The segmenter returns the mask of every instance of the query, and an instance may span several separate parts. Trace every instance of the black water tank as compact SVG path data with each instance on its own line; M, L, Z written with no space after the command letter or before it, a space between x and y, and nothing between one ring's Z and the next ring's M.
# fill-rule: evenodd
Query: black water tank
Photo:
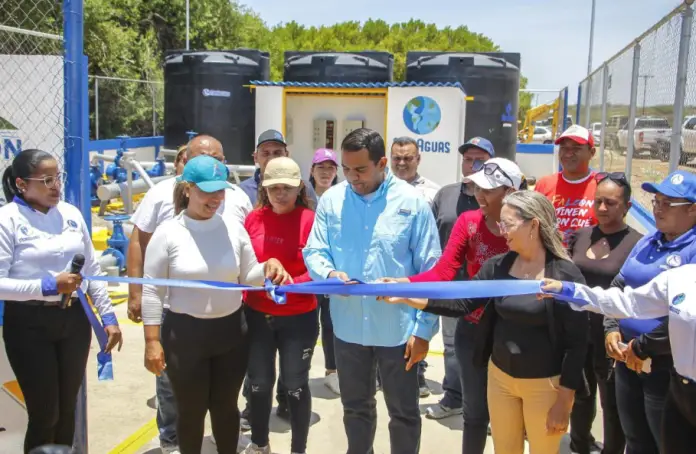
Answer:
M319 83L330 83L392 82L393 78L393 55L387 52L368 51L358 52L326 52L304 51L286 51L284 55L284 81Z
M516 154L517 132L517 116L519 104L520 66L520 53L457 53L435 52L408 52L407 57L406 81L423 82L460 82L468 97L474 97L473 101L468 101L466 107L465 141L477 136L488 138L494 145L496 156L514 160Z
M237 49L221 51L169 51L165 57L164 145L168 148L175 148L187 142L187 131L210 135L221 141L227 162L231 164L253 164L252 153L255 147L255 93L245 86L252 80L270 80L270 53L252 49Z

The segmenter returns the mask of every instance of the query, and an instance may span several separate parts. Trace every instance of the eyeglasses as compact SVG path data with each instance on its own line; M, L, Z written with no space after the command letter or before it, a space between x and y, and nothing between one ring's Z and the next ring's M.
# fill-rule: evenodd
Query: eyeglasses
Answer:
M486 162L486 160L471 157L467 156L468 157L463 157L463 162L467 163L472 165L472 167L477 166L482 166L480 165Z
M500 230L501 234L506 234L511 232L521 225L524 221L519 221L514 224L510 225L509 225L503 222L496 222L496 224Z
M498 164L494 163L488 163L481 161L476 161L472 169L476 172L483 170L485 175L491 176L495 174L496 171L499 171L510 183L510 187L514 189L515 185L512 179Z
M34 181L42 181L48 189L52 189L57 185L66 180L66 172L61 172L54 176L45 176L41 178L23 178L23 180Z
M630 185L624 172L598 172L595 177L596 182L599 183L607 179L607 178L614 182L626 186Z
M662 209L674 207L683 206L693 205L693 202L675 202L659 201L656 199L652 199L651 202L653 209Z

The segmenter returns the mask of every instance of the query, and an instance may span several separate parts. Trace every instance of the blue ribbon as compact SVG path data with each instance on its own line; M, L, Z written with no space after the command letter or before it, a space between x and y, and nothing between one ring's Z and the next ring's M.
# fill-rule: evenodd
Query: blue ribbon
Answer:
M85 276L84 280L118 283L208 289L238 291L266 291L277 304L286 304L288 293L323 295L327 294L353 296L387 296L413 298L446 299L469 298L489 298L540 293L541 281L537 280L454 281L448 282L404 283L367 283L357 280L346 283L336 278L324 280L278 286L274 285L267 279L262 287L256 287L219 281L199 280L155 279L108 276Z
M100 351L97 355L97 370L98 380L103 381L113 380L113 370L112 357L111 353L104 352L108 342L108 337L103 326L92 309L83 291L78 287L77 294L83 309L90 323L97 338L100 347Z

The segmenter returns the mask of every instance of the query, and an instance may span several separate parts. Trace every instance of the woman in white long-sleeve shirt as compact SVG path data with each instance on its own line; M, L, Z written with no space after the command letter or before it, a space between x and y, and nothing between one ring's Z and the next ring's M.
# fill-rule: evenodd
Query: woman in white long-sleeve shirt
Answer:
M239 427L238 395L246 372L248 356L247 326L243 315L241 293L215 289L171 287L168 293L169 310L162 323L162 303L167 289L161 286L143 285L142 317L145 327L145 366L155 374L160 374L166 367L178 406L177 432L181 454L197 454L201 452L205 414L210 411L213 431L219 454L236 454ZM147 247L144 265L144 277L192 280L208 280L261 286L266 276L278 284L289 281L289 275L275 258L259 265L247 233L239 223L227 221L215 212L226 197L224 189L228 187L228 170L224 164L208 156L199 156L187 162L174 194L176 216L158 227Z
M28 417L28 424L24 445L24 453L46 444L72 445L77 394L83 380L92 337L90 323L79 301L72 298L62 305L63 295L71 295L79 286L88 293L99 313L108 335L107 352L121 342L121 334L105 284L95 282L83 283L80 275L67 272L76 253L85 256L83 274L96 276L100 271L88 230L79 209L60 200L63 177L56 161L49 153L34 149L20 152L3 174L2 185L8 204L0 208L0 300L5 300L3 336L8 359L25 399Z
M687 264L661 273L647 284L637 288L626 287L622 290L617 288L610 288L605 290L600 287L591 288L577 283L563 283L552 280L545 280L542 290L558 299L567 299L573 309L600 313L610 317L623 318L648 319L669 316L669 336L674 364L668 393L663 414L660 452L667 454L693 454L696 444L696 264Z

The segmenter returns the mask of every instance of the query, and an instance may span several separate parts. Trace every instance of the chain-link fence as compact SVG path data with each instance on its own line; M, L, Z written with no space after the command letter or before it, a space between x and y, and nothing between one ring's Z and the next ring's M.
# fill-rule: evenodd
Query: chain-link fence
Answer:
M163 132L164 97L164 89L163 82L100 76L89 76L90 113L90 137L95 139L112 138L122 135L134 137L157 136Z
M0 96L0 173L2 173L15 154L23 149L38 148L52 153L63 167L65 127L64 114L64 71L63 17L61 3L54 0L0 0Z
M580 83L578 97L579 122L590 129L598 140L596 156L592 163L593 167L606 171L625 172L630 179L636 200L647 208L651 197L639 188L642 183L660 181L672 170L679 168L694 172L696 153L696 78L695 50L696 31L692 31L693 24L691 7L680 5L618 54L607 61Z

